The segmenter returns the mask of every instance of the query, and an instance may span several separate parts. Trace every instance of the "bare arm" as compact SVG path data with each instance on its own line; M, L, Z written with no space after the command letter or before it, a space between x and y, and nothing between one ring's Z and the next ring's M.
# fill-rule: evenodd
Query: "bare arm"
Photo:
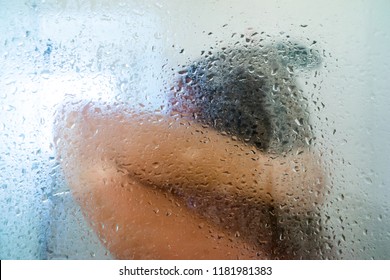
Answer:
M118 168L118 158L129 161L138 164L136 173L143 169L143 161L151 160L135 149L142 149L142 143L134 143L129 149L127 137L137 141L152 140L148 137L137 137L127 121L111 118L101 118L96 115L87 113L84 107L71 110L64 114L60 113L56 129L57 133L56 137L58 150L61 157L63 169L74 194L91 224L107 247L115 257L125 259L235 259L240 258L247 259L258 258L256 248L232 235L223 231L205 220L199 217L179 200L163 190L150 185L141 183L122 168ZM158 141L160 131L156 131L154 141ZM136 126L140 119L136 119L129 124ZM141 133L141 129L135 129L135 133ZM123 154L132 156L127 159ZM151 165L155 166L155 161L151 161Z

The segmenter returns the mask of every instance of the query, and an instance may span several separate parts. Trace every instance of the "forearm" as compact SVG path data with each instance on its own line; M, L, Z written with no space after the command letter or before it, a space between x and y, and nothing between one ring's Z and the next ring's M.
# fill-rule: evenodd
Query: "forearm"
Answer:
M295 210L300 207L310 209L313 203L321 201L319 197L323 183L322 172L314 156L305 152L299 155L293 154L287 156L267 157L251 146L242 143L211 129L206 129L197 124L182 120L176 120L170 117L156 115L136 114L123 108L119 112L110 110L109 114L105 114L106 106L96 106L88 105L72 113L68 113L68 123L63 127L72 127L65 132L63 137L69 139L71 150L68 157L75 156L78 163L89 157L88 162L93 162L97 158L104 159L107 165L113 165L124 174L131 176L142 183L151 185L161 188L173 187L185 192L199 191L203 189L210 192L235 194L245 197L251 197L256 196L260 200L278 205L283 204L289 204Z
M126 114L113 112L109 115L96 113L96 108L89 107L68 115L78 115L64 127L73 127L66 132L72 153L79 152L78 158L102 156L108 162L114 162L119 170L134 177L143 182L162 187L168 185L184 188L203 187L220 191L240 191L234 186L241 186L245 196L246 186L252 186L255 180L266 182L270 167L270 161L252 147L240 143L227 136L220 135L216 130L202 128L199 124L180 121L166 116Z

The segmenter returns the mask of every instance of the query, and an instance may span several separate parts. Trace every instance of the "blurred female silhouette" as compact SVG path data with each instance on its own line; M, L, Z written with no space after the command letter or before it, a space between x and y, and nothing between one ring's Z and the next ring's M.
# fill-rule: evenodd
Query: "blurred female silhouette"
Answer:
M169 94L169 110L164 113L135 112L120 104L112 105L85 101L65 103L58 111L55 130L58 153L67 180L86 217L104 244L116 258L127 259L231 259L316 258L321 245L320 210L324 180L322 168L310 145L313 138L305 97L297 86L294 70L298 67L311 67L319 62L318 56L306 49L292 43L262 48L247 46L221 49L217 52L208 54L185 69L178 70L178 78Z

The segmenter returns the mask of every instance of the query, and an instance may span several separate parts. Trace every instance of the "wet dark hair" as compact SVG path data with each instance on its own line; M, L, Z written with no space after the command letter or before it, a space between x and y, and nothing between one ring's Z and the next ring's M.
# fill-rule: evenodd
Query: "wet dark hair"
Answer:
M174 98L177 102L172 106L172 110L190 113L199 121L211 126L220 131L224 131L254 145L260 150L271 153L282 153L305 145L305 138L310 138L311 134L306 99L298 88L294 72L296 68L312 67L319 64L319 56L314 56L313 52L299 45L280 44L274 46L264 47L248 46L229 48L224 48L217 52L208 54L190 65L187 69L180 71L181 77Z

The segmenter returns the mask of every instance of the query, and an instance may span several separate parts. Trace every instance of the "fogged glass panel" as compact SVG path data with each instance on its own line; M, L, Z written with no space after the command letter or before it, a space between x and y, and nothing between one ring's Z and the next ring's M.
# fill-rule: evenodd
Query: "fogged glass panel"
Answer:
M389 71L387 16L390 7L387 1L316 1L219 1L46 1L2 1L0 12L0 95L1 105L0 258L7 259L388 259L390 248L388 157L390 127L386 120L388 99L386 81Z

